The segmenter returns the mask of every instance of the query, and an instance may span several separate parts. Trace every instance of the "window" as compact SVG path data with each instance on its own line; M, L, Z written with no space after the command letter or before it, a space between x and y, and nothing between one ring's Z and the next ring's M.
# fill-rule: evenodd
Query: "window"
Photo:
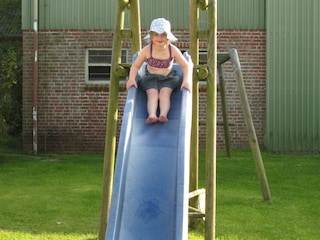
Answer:
M94 83L100 83L105 82L110 80L111 68L111 64L112 50L108 49L88 49L86 55L86 76L87 82ZM123 63L127 63L128 59L128 51L126 50L122 50L121 61ZM125 80L125 78L122 79Z
M207 65L207 51L203 50L200 50L199 53L199 65ZM201 81L206 81L206 79L198 79Z
M199 65L206 65L207 63L207 51L201 50L199 52Z

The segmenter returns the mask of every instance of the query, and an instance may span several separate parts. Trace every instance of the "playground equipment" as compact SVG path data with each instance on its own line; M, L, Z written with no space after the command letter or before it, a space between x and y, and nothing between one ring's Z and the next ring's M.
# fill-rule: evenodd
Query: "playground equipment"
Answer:
M223 71L222 64L231 59L237 77L243 111L245 116L250 145L252 150L258 173L264 201L271 202L271 198L258 143L252 121L242 77L241 69L236 50L232 49L229 53L217 53L217 0L189 0L190 18L189 26L190 40L189 54L195 66L193 73L192 112L190 161L189 202L191 211L205 216L205 240L211 240L215 238L216 187L216 139L217 87L216 82L218 70L221 84L219 91L223 91ZM122 165L117 163L115 179L114 173L116 142L116 131L118 116L119 77L128 75L130 65L121 63L121 43L124 38L132 38L132 52L137 52L141 49L140 14L139 0L118 0L113 41L112 70L110 82L110 92L108 106L104 161L103 184L99 236L100 240L105 239L106 225L112 232L110 239L114 239L119 233L116 225L122 223L122 217L129 213L124 211L130 210L127 205L119 208L125 197L130 198L126 191L123 196L116 190L113 197L113 180L120 187L121 183L116 182L120 169L124 174L123 167L127 168L131 161L127 156L123 156L126 163ZM198 80L203 79L203 75L207 78L206 139L206 185L205 192L198 189L198 129L199 115L198 111L199 99L199 87ZM182 209L178 210L176 205L181 204L185 210L185 198L178 194L176 200L169 209L174 210L176 219L174 226L174 232L165 229L170 239L182 240L186 239L185 222L188 217ZM208 47L208 57L206 66L198 66L199 38L206 38ZM208 30L199 30L199 9L208 11ZM189 169L184 167L184 173L175 172L176 176L181 175L185 176L183 185L179 177L174 186L180 192L184 189L189 178L184 175ZM131 29L124 29L124 14L127 7L131 12ZM129 90L127 102L135 96L139 98L138 106L143 106L144 101L140 98L141 92ZM142 207L141 215L156 209L161 211L168 208L158 209L151 200L148 209ZM113 223L108 222L112 197L117 199L112 213ZM198 198L205 195L205 211L198 209ZM122 175L125 179L130 181L143 172L138 171L134 175ZM126 143L132 140L124 138L124 142L119 142L119 148L123 148ZM185 141L182 147L175 148L179 151L186 151ZM226 137L228 135L228 123L224 121ZM178 104L180 100L173 100L174 106L182 107ZM136 124L136 120L129 120L127 124ZM223 110L224 120L227 119L226 110ZM136 219L126 216L130 223ZM122 125L126 130L121 130L127 132L128 126ZM127 230L121 234L127 237ZM181 159L177 158L177 162L181 163ZM127 187L127 192L133 190ZM187 126L187 122L180 125ZM141 239L132 237L127 239ZM149 140L144 138L143 143ZM222 92L221 97L225 100ZM179 97L175 99L186 99ZM151 215L144 217L155 217ZM164 183L164 187L169 185Z
M128 92L123 118L117 154L117 161L114 180L113 193L106 235L106 239L188 239L188 233L188 190L191 116L192 110L191 103L191 94L186 89L173 91L171 98L171 110L168 116L170 120L165 124L146 124L147 113L146 111L147 99L144 91L131 87ZM178 64L174 64L174 68L178 73L182 82L182 70ZM184 53L185 57L189 62L192 70L193 65L188 54ZM144 65L139 72L139 76L144 76Z

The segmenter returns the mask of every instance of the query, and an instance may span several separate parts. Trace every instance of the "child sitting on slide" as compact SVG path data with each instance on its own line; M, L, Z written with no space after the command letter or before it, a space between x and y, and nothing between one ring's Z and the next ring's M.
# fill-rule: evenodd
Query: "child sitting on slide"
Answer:
M163 123L168 121L167 115L170 109L170 99L172 91L179 86L180 79L178 73L173 68L173 62L176 61L180 66L183 72L183 81L181 85L181 91L184 87L191 92L191 84L188 79L191 79L188 63L178 48L170 43L178 40L176 38L171 32L171 25L169 21L163 18L157 18L152 21L149 32L144 38L149 44L143 48L135 61L132 65L130 70L129 79L126 85L127 90L132 86L138 87L135 79L140 68L145 61L147 62L145 73L139 83L140 87L146 92L148 101L147 102L147 108L148 116L145 123L149 124L159 122ZM156 115L158 106L159 105L160 112L159 117Z

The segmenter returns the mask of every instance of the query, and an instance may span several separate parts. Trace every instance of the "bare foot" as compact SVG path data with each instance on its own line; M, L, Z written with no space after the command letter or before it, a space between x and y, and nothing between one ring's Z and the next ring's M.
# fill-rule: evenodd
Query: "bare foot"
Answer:
M168 118L165 116L162 115L159 117L159 121L163 123L168 122Z
M153 117L149 116L146 121L147 124L150 124L158 122L160 120L156 117Z

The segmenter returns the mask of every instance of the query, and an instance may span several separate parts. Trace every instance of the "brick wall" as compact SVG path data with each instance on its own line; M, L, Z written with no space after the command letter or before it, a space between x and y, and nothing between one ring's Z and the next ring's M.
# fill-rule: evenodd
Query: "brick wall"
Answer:
M39 33L39 47L38 62L39 66L38 77L38 150L42 152L92 152L99 153L103 152L104 145L108 95L108 86L96 88L87 87L85 80L85 49L94 47L112 48L112 31L48 31ZM219 31L218 40L218 47L220 51L227 51L231 48L237 48L239 54L250 106L259 142L263 146L263 141L265 118L265 80L266 76L265 65L265 31ZM32 116L33 94L33 33L25 30L23 37L24 62L23 67L23 145L25 150L32 150ZM235 79L230 63L226 63L224 68L225 70L228 110L231 135L232 149L249 148L245 126ZM200 101L200 149L205 146L205 104L206 99L205 88L201 86ZM187 49L189 45L187 31L174 31L175 35L181 40L176 45L182 49ZM121 118L126 96L126 92L122 86L119 98L119 131L121 122ZM219 149L224 149L224 142L223 127L218 125L217 145ZM220 100L218 98L218 123L222 122ZM130 41L125 41L123 47L131 49ZM200 41L200 48L206 48L206 41Z

